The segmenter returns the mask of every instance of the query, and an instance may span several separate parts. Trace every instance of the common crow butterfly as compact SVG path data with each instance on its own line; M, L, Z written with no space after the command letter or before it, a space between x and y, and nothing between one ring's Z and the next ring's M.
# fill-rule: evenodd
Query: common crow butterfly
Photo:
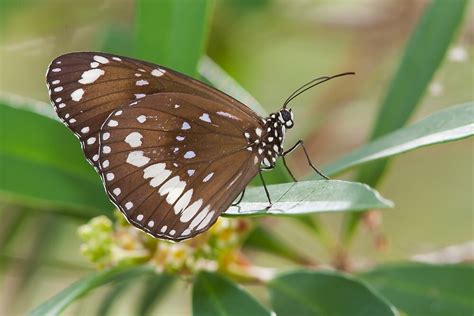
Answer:
M109 198L134 226L156 237L177 241L190 238L208 229L244 190L250 180L264 169L272 169L278 156L283 157L303 142L300 142L285 152L282 147L286 130L293 127L293 112L285 106L296 96L315 85L346 73L330 77L317 78L295 91L286 101L282 109L263 119L248 107L229 96L201 82L167 68L139 60L97 52L77 52L63 55L53 60L47 71L47 83L52 103L59 118L79 139L86 157L100 175ZM311 163L305 149L309 164L318 172Z

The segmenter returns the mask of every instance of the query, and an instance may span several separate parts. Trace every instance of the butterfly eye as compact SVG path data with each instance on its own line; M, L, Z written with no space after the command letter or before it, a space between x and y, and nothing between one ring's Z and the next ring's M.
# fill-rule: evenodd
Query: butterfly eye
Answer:
M291 116L290 112L286 110L282 110L281 113L281 115L284 121L288 121L291 120Z

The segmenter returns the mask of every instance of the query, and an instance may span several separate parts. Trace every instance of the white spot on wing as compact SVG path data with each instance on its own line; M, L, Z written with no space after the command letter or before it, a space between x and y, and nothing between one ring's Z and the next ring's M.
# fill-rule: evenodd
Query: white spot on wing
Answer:
M154 225L154 221L152 220L150 221L149 221L147 225L148 225L148 227L152 228Z
M196 229L197 230L199 230L206 227L210 222L215 212L216 211L212 211L207 214L207 215L204 219L199 225Z
M83 72L81 76L81 78L78 82L82 84L89 84L95 82L99 77L105 73L105 71L97 68L98 69L91 69Z
M196 215L189 226L189 229L193 230L206 216L210 208L209 204L206 208L205 208L200 212Z
M145 115L141 115L137 117L137 121L140 123L144 123L146 121L146 117Z
M105 57L96 55L96 56L93 57L94 60L100 63L105 64L109 62L110 61L106 58Z
M190 189L183 194L175 204L174 207L175 214L179 214L182 210L186 208L190 202L193 193L193 189Z
M72 100L77 102L81 100L84 93L84 89L81 88L76 90L71 93L71 98Z
M165 233L168 227L166 226L168 225L164 225L161 229L161 231L160 229L161 233Z
M142 140L140 140L144 137L138 132L132 132L125 138L125 142L129 144L132 147L138 147L142 145Z
M262 134L262 130L259 128L257 128L255 129L256 135L260 137Z
M143 151L134 151L129 153L126 162L137 167L141 167L147 164L150 160L151 159L143 155L144 154Z
M109 132L105 132L102 136L102 138L104 141L109 139L110 137L110 133Z
M85 128L84 126L81 130L81 133L84 134L88 133L90 130L90 129L87 125Z
M159 190L160 195L163 196L167 194L166 200L169 204L173 204L183 192L187 182L181 181L179 176L176 176L170 179L161 186Z
M195 157L196 156L194 152L195 151L188 151L184 154L184 158L186 159L190 159Z
M199 210L201 208L203 200L201 199L199 199L186 208L182 213L180 220L181 222L185 223L191 220Z
M190 129L191 128L188 122L183 122L181 129L184 130Z
M52 72L60 72L61 70L61 68L56 68L52 69Z
M239 118L229 113L221 111L219 111L215 113L221 116L229 118L235 120L240 120Z
M200 120L210 123L212 123L210 118L209 115L210 114L204 113L199 117Z
M94 144L96 142L96 138L95 137L91 137L87 139L87 144L90 145Z
M126 209L129 210L133 207L133 203L130 201L126 203L125 206Z
M135 94L135 98L138 99L142 98L146 96L146 94Z
M226 189L228 189L239 179L242 174L242 170L232 181L232 182L227 185ZM258 159L257 160L258 162Z
M111 148L108 146L104 146L102 150L103 153L106 154L107 154L111 152Z
M202 181L205 182L209 181L212 177L214 174L214 172L209 173Z
M150 83L146 80L137 80L136 83L137 86L142 86L147 85Z
M120 188L117 188L113 189L113 194L116 196L120 195L121 191L121 189Z
M114 127L118 126L118 122L115 120L110 120L107 125L110 127Z
M106 176L106 180L108 181L112 181L114 178L115 177L113 173L107 173Z
M54 92L61 92L63 89L63 87L61 86L54 88Z
M179 141L183 141L185 138L186 137L180 136L176 136L176 140Z
M166 71L162 69L155 69L150 73L154 76L159 77L164 75Z
M187 229L183 231L181 235L182 236L186 236L190 234L191 232L191 230L189 229Z
M137 215L136 219L139 221L143 220L144 217L143 214L138 214L140 215Z
M164 163L158 163L150 166L144 169L144 179L152 178L149 184L153 187L157 187L171 175L171 171L166 169L166 164Z
M188 175L191 176L195 173L195 170L194 169L190 169L188 170L187 171Z

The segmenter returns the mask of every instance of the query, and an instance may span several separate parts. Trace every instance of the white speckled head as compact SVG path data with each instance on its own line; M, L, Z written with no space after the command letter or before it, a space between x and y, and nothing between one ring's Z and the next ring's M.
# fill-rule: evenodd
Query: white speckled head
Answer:
M283 125L288 129L292 128L294 126L293 115L292 110L288 108L282 108L278 113L278 119L281 123Z

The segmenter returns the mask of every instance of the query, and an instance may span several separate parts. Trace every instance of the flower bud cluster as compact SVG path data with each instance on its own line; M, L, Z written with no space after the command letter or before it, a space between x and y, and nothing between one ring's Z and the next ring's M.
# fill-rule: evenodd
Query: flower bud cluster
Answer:
M180 242L173 242L154 238L128 224L118 211L115 223L104 215L94 218L79 228L79 234L83 242L81 249L82 254L99 268L121 265L134 265L146 263L151 264L156 267L157 271L185 275L191 275L201 270L212 271L226 271L228 266L234 264L240 260L240 248L244 237L250 228L248 220L240 219L231 219L220 217L217 221L208 231L188 240Z

